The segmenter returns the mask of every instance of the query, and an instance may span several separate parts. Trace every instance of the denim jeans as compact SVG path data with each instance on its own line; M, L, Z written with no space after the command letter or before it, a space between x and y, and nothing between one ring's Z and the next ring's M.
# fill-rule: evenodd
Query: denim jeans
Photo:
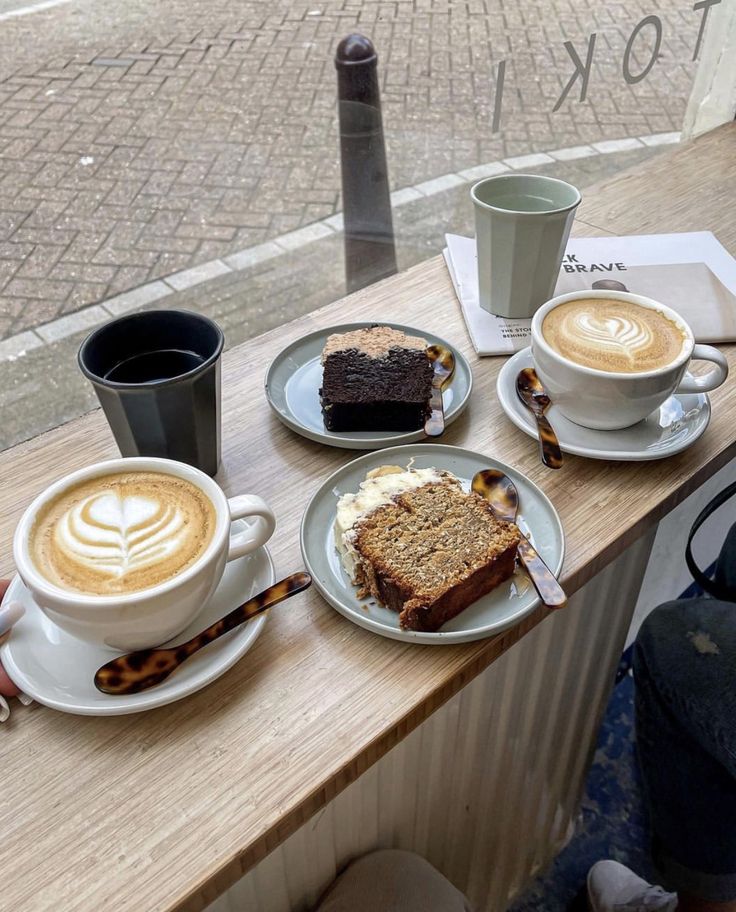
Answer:
M639 756L652 823L654 860L666 888L715 902L736 901L736 603L704 597L667 603L654 610L643 624L634 646L634 672L636 683L636 727ZM731 529L717 562L716 576L721 582L736 583L736 525Z

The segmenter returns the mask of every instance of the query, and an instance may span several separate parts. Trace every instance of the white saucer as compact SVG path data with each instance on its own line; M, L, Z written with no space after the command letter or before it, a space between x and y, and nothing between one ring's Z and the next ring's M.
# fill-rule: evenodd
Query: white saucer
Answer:
M12 681L25 693L41 704L68 713L99 716L127 714L151 709L176 701L205 687L234 665L252 646L260 634L266 619L266 613L237 628L203 649L189 659L165 682L143 693L126 696L105 695L95 688L93 678L95 671L115 655L112 651L85 643L66 633L47 618L36 604L20 578L15 576L5 598L20 601L25 608L25 615L14 627L10 638L0 649L0 658ZM266 547L229 564L214 595L203 611L181 635L167 645L183 642L273 583L276 579L273 564Z
M610 431L588 429L576 424L565 417L552 405L546 414L556 433L563 452L589 458L622 461L643 461L659 459L676 454L690 446L701 437L709 424L711 413L710 401L706 394L682 394L672 396L656 411L644 420L629 428ZM496 388L498 399L505 413L518 428L534 438L538 438L536 422L533 416L518 398L515 387L516 377L522 368L533 367L531 348L527 347L508 359L498 375Z

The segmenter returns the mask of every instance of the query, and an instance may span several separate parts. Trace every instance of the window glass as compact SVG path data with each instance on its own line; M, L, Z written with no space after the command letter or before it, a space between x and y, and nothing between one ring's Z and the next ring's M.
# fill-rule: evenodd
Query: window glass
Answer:
M0 0L0 302L0 447L4 448L93 408L97 401L76 365L76 350L89 329L116 314L143 307L196 307L223 325L229 347L338 298L346 290L336 49L351 32L369 37L375 50L397 267L403 269L441 252L445 233L473 234L469 188L477 177L499 167L559 175L582 188L663 151L678 139L692 83L705 8L676 0L640 0L627 4L588 0L308 0L249 0L131 0L113 5L86 0L56 0L30 7L27 0ZM382 152L375 110L373 132L341 163L352 179ZM376 277L369 272L355 280L355 263L347 262L349 280L360 285ZM343 105L373 103L352 96Z

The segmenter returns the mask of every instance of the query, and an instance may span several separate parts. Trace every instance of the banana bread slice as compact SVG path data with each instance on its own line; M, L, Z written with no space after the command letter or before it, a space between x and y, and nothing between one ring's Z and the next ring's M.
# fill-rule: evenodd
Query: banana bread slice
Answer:
M439 483L430 483L402 493L361 517L355 526L352 544L358 556L354 581L387 607L399 612L401 628L435 632L446 622L513 574L519 537L517 526L496 519L489 505L477 494L464 492L458 479L443 471Z

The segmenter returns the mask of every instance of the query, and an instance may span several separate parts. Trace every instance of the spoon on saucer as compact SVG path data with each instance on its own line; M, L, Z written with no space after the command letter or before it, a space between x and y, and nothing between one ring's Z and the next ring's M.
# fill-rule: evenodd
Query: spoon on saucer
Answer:
M546 410L550 407L551 401L549 397L533 367L521 369L516 379L516 391L519 398L522 402L532 413L536 419L539 433L540 456L543 463L550 468L555 469L561 468L562 462L562 455L556 434L545 415Z
M442 390L455 371L455 358L453 352L448 348L439 344L434 344L427 347L427 355L433 367L432 389L430 403L431 413L425 423L424 429L427 436L434 437L439 436L444 432L445 426Z
M194 653L236 627L284 600L308 588L313 580L307 572L298 572L271 586L231 612L183 644L168 648L153 648L136 651L118 657L99 668L94 677L95 686L103 693L114 695L127 695L141 692L159 684Z
M490 505L497 518L511 523L515 522L518 509L518 492L512 480L504 473L496 469L486 469L476 473L471 482L472 490L484 498ZM527 537L520 531L520 541L518 547L518 556L542 601L547 607L556 609L564 607L567 601L566 596L552 572L537 552Z

